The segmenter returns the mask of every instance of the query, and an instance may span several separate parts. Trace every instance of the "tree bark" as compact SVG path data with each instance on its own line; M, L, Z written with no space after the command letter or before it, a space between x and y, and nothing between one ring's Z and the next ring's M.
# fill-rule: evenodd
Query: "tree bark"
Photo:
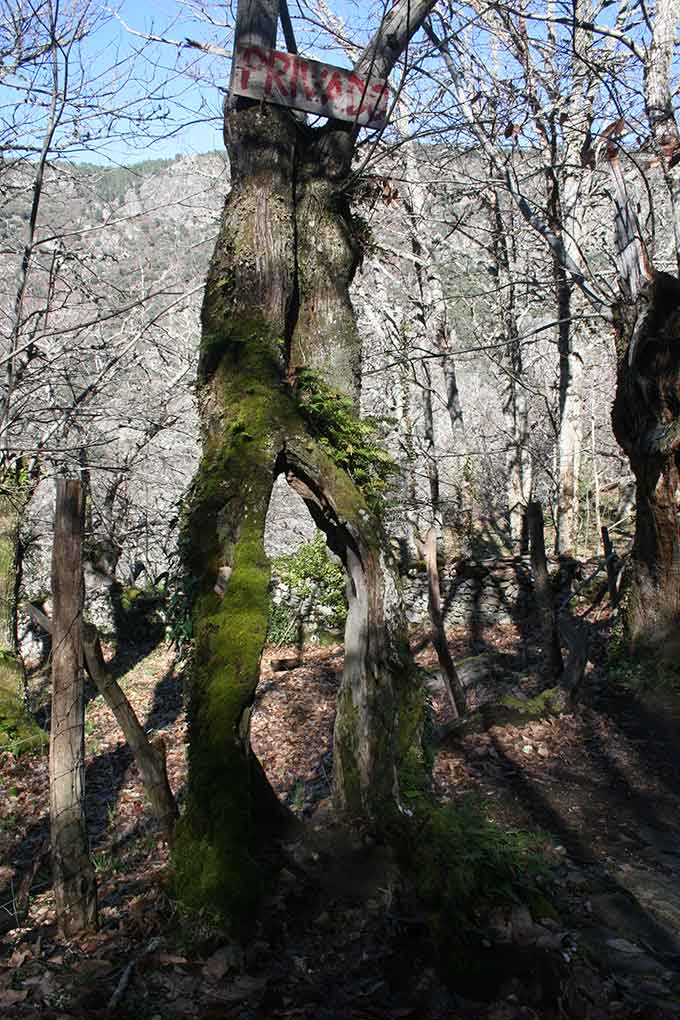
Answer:
M50 826L56 911L60 933L66 938L97 927L97 900L94 870L89 856L84 805L84 723L82 627L83 596L82 547L84 524L84 496L80 481L58 479L52 563L52 591L54 611L52 665L52 704L49 771L50 777Z
M655 272L635 302L620 305L617 326L618 378L612 417L614 434L629 459L636 481L636 531L627 581L628 594L625 612L629 637L633 644L661 650L669 637L676 633L680 616L680 526L678 520L680 495L680 282L668 274Z
M680 150L680 137L674 112L673 99L669 86L671 69L680 9L680 0L659 0L655 6L652 43L648 51L644 80L644 90L646 111L655 150L660 159L664 178L670 201L673 225L677 268L680 273L680 168L677 163Z
M516 256L512 242L512 209L505 209L499 189L492 189L488 199L493 253L497 277L498 310L503 326L503 334L508 347L501 368L508 378L503 410L509 436L506 460L507 480L506 484L510 538L513 550L524 552L526 545L526 509L531 497L533 478L531 453L528 448L529 434L529 406L523 378L524 370L522 349L519 337L517 298L517 279L523 275L517 271Z
M454 718L464 715L467 708L465 694L447 640L444 617L442 611L439 575L437 563L437 531L433 526L429 531L423 544L428 578L428 606L432 631L432 641L445 682L447 694Z
M263 884L258 861L267 839L287 818L250 747L249 724L267 628L269 567L262 539L274 477L281 471L300 489L330 544L346 564L349 597L345 665L334 736L334 796L339 809L377 826L399 809L397 768L419 726L416 673L410 655L397 573L384 532L356 486L310 432L295 386L300 367L310 368L356 402L358 396L359 340L348 291L359 252L345 195L356 134L349 124L311 130L285 109L238 99L225 114L225 138L231 162L232 182L206 284L199 377L203 457L192 488L184 532L185 563L194 593L195 654L189 705L190 745L187 808L178 826L173 854L180 897L190 907L211 909L236 929L249 925ZM275 39L278 4L267 0L240 0L236 37L270 47ZM378 40L372 52L379 67L403 28L400 16L412 6L401 1L387 17L397 33ZM405 39L418 27L412 16ZM422 18L433 4L420 2Z
M601 534L605 556L605 560L607 575L607 581L610 600L612 607L615 608L618 603L618 591L616 558L607 526L601 526Z
M578 292L574 281L560 259L555 259L555 283L559 324L558 331L558 345L560 361L560 414L558 467L559 475L556 550L560 555L573 555L577 538L579 502L578 498L581 458L584 361L580 349L583 345L582 330L574 317L583 307L584 300ZM591 135L595 78L590 53L593 45L592 36L585 28L575 26L571 62L571 92L570 113L563 126L564 143L556 203L560 218L560 232L567 258L576 266L582 266L582 243L584 238L588 195L591 187L592 175L583 169L581 155ZM582 0L574 0L574 15L578 22L587 20L590 6Z
M528 505L527 514L532 570L542 637L543 658L542 673L547 686L551 686L563 671L563 664L556 621L553 593L546 560L543 515L540 502L533 502Z
M629 200L615 147L608 152L616 209L616 244L620 299L614 310L614 319L618 372L612 422L616 438L628 457L636 480L636 531L627 581L628 591L625 618L631 646L662 652L670 636L676 635L680 613L680 524L677 519L680 494L680 281L671 275L654 270L648 257L633 202ZM655 151L660 160L671 202L678 264L680 269L680 193L677 160L680 142L670 87L670 67L680 7L680 0L663 0L655 10L652 41L645 70L645 103Z

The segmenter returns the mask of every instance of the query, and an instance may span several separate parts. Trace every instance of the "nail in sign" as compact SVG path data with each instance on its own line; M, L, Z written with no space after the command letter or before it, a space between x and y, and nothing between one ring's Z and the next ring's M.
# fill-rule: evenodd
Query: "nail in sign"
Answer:
M253 45L237 47L231 90L236 94L255 99L260 99L304 111L379 129L385 125L387 113L388 87L385 81L367 81L349 70L305 59L295 54L266 49Z

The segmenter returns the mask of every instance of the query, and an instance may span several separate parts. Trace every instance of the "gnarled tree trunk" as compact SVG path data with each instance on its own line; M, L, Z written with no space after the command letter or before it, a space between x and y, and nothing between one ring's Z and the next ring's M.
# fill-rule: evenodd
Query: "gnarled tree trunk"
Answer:
M629 199L615 144L610 141L608 154L616 208L615 236L621 298L614 310L618 375L612 420L615 436L629 458L636 480L636 531L628 578L626 625L631 645L669 653L668 638L677 636L680 611L680 280L653 268L647 252L634 205ZM661 164L673 214L677 261L680 268L680 195L677 160L680 142L670 85L670 69L680 9L680 0L660 0L654 13L653 40L648 55L644 82L646 109L655 153Z
M632 643L662 649L669 637L677 635L680 610L680 281L665 273L654 272L635 302L619 305L616 324L618 367L617 388L612 417L615 436L627 455L636 479L636 531L629 573L626 617L628 634Z
M345 670L339 700L334 742L334 790L340 810L378 826L399 810L397 765L420 730L420 699L408 643L398 578L386 537L360 491L310 432L294 386L300 367L312 367L328 383L356 401L359 385L359 341L348 291L359 253L345 194L354 142L350 124L311 130L284 109L239 99L225 114L225 139L231 160L232 182L208 276L202 314L203 334L198 378L204 454L190 496L184 536L187 569L194 589L195 654L189 706L190 742L187 808L178 826L173 854L180 897L190 906L213 909L236 930L249 922L263 882L257 859L267 835L287 818L250 747L249 722L267 628L269 567L263 544L265 520L274 478L281 471L301 491L332 549L343 559L349 578ZM239 3L238 36L271 48L275 40L278 3L268 0ZM412 4L399 3L390 14L390 55L418 27ZM420 2L421 19L433 4Z

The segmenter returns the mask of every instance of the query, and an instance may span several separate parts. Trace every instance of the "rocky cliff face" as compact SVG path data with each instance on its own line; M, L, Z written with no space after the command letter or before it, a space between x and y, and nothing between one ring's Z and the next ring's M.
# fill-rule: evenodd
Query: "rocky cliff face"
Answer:
M52 473L63 459L85 449L92 482L91 538L95 546L104 540L115 553L113 571L120 582L151 583L166 571L175 547L180 500L197 468L198 426L193 394L203 282L230 176L222 153L108 169L93 167L52 167L48 173L41 231L63 237L70 258L59 265L65 297L58 311L46 318L51 376L43 378L38 360L31 394L12 429L31 446L39 428L53 430L54 438L46 453L44 478L26 521L27 558L24 581L31 596L46 591L51 529ZM386 446L401 468L387 497L387 524L414 602L422 603L419 579L406 571L419 557L413 537L431 517L431 465L436 462L443 536L439 551L446 563L515 553L507 532L508 463L507 370L498 325L496 283L484 244L484 223L478 210L469 215L470 187L461 161L448 185L432 170L427 181L431 221L423 225L448 304L464 429L454 443L449 420L447 381L441 362L422 347L422 308L399 188L380 186L389 176L372 179L356 210L365 226L366 251L351 289L363 340L362 413L376 417ZM549 325L553 312L540 287L545 258L529 238L522 323L531 345L522 382L529 402L529 451L534 467L534 496L553 499L557 365ZM602 519L622 506L621 461L608 424L608 389L613 374L610 353L594 333L586 358L584 391L590 393L592 428L598 436L597 449L583 451L582 545L596 541L593 498L596 472ZM301 501L279 480L268 516L267 547L274 559L313 539L314 527ZM6 280L11 278L21 246L31 179L30 168L19 171L0 208L0 231L7 248L0 258ZM94 393L68 423L67 440L59 415L90 385ZM90 317L99 323L70 350L73 334L58 332ZM426 419L421 365L428 363L432 427ZM100 384L97 380L110 355L125 351ZM44 297L44 285L37 281L34 299ZM465 230L453 229L465 212ZM136 307L135 299L156 294Z

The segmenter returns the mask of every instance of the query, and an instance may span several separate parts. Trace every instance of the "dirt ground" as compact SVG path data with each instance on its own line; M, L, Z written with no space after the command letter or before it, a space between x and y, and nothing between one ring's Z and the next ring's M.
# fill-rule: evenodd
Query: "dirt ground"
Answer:
M389 851L336 828L329 800L334 704L342 667L342 647L308 647L298 668L275 672L271 662L292 653L272 648L265 657L252 725L252 743L278 794L304 822L305 837L295 834L286 848L286 861L251 943L244 949L227 943L199 918L182 915L173 901L167 851L147 807L134 763L101 699L90 696L86 717L88 825L99 888L101 930L97 935L65 943L57 937L47 866L36 873L28 921L5 934L0 957L0 1016L176 1018L305 1018L309 1020L478 1017L493 1020L539 1017L680 1017L680 756L678 752L679 695L640 699L608 682L602 666L607 622L594 632L590 665L580 700L571 712L550 718L494 726L482 732L449 736L439 748L434 767L435 791L443 802L472 791L482 798L488 816L504 825L540 833L550 865L555 918L537 923L520 907L498 919L488 944L495 977L473 995L444 985L435 972L426 918L403 890ZM8 928L20 877L44 848L47 834L47 758L3 755L0 759L0 926ZM169 780L181 802L186 776L186 730L181 684L170 650L160 647L110 652L111 666L147 729L162 733L167 747ZM533 693L523 637L510 625L483 632L471 649L463 633L450 633L452 650L458 659L482 653L522 693ZM434 684L432 702L437 726L448 722L447 700ZM421 666L434 671L435 656L423 637L415 637ZM537 959L544 956L559 963L558 977L538 973ZM507 954L507 976L498 978L498 959Z

